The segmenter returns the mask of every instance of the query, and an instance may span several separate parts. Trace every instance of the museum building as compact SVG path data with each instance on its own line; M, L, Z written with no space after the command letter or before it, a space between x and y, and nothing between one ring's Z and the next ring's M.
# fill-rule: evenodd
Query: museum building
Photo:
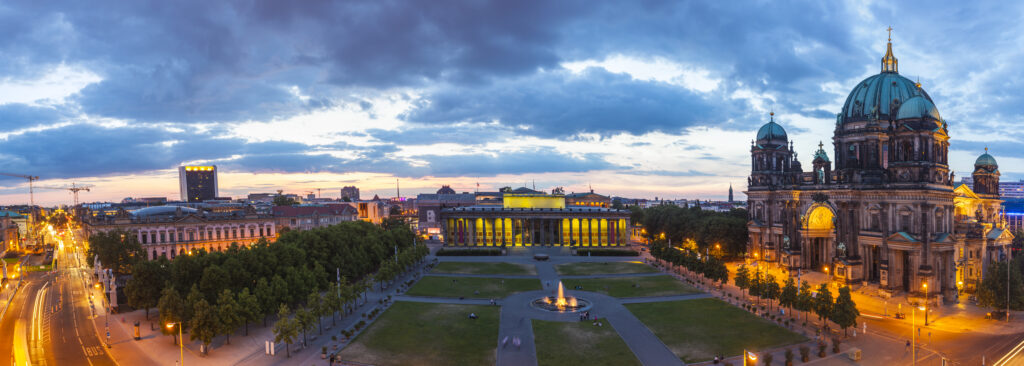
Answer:
M629 212L597 206L579 206L567 205L565 195L536 193L505 193L502 197L501 205L479 205L445 208L440 211L440 218L443 225L444 245L453 246L617 246L628 244L630 239L629 226Z
M833 140L834 165L821 142L812 156L810 172L804 172L784 128L772 118L759 131L751 146L751 174L748 180L749 237L748 252L752 259L777 263L790 270L804 269L826 272L839 283L876 285L882 297L898 293L952 300L960 293L975 290L989 262L1007 259L1013 236L1007 228L999 192L999 171L995 158L986 151L976 160L973 171L974 189L962 184L954 187L955 178L948 164L949 127L922 86L900 75L890 39L878 73L855 85L836 119Z

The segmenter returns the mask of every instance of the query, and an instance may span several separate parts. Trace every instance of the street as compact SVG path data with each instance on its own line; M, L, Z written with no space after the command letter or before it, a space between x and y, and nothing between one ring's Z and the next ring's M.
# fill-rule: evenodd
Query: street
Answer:
M0 334L5 335L0 343L0 355L10 355L10 365L117 365L104 350L103 343L93 323L89 298L89 273L82 260L83 251L70 231L64 231L61 236L51 230L46 234L53 242L60 243L55 250L54 271L28 271L23 274L21 286L0 323ZM30 268L35 267L42 259L42 254L29 257ZM102 318L103 310L101 305L97 312Z

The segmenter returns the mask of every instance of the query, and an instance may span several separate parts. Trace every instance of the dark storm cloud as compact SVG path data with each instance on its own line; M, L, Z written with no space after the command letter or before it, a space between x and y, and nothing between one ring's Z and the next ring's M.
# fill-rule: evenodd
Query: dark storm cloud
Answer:
M560 172L582 172L596 170L612 169L618 167L607 162L599 154L586 154L579 157L575 157L557 152L537 150L499 154L495 156L483 154L444 156L427 156L419 157L429 162L428 175L442 177L473 176L491 176L503 174L518 174Z
M31 106L19 103L11 103L7 104L0 104L0 131L8 131L41 125L49 125L58 122L67 117L62 111L56 108Z
M702 96L683 88L659 82L634 81L629 75L610 73L600 68L590 68L578 76L566 71L551 72L471 90L456 88L447 89L431 95L430 100L405 117L411 121L430 123L447 123L455 121L482 122L497 120L509 126L528 126L529 130L520 132L545 136L570 136L580 132L595 132L606 134L623 131L637 133L658 130L676 132L685 127L720 122L732 115L728 110L708 101Z

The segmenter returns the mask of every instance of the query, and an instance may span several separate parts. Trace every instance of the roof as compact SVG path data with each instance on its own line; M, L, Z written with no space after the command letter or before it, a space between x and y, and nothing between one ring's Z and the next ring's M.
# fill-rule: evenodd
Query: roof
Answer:
M993 228L995 229L990 230L988 234L987 235L987 239L991 239L993 240L997 239L1002 235L1005 230L1006 229L997 228Z
M786 132L782 126L774 122L773 117L772 120L765 124L758 130L757 137L757 143L762 145L767 144L786 145L788 141L788 137Z
M4 210L5 211L0 211L0 217L23 218L26 218L26 216L16 212Z
M839 123L862 121L875 119L884 120L892 117L893 111L890 107L898 109L900 105L915 97L920 96L933 104L929 95L912 81L894 72L883 72L867 78L856 85L849 94L839 117Z
M819 148L814 154L811 161L821 159L825 162L830 162L829 158L826 152L824 151L822 143L819 143Z
M984 166L998 168L998 164L993 156L987 153L987 148L985 153L984 153L978 157L975 163L975 167L979 167Z
M139 217L146 217L158 215L177 215L179 208L183 214L198 213L198 210L194 208L182 206L176 206L165 205L161 206L154 206L137 209L129 212L134 216Z
M568 206L564 209L544 208L504 208L503 206L489 205L475 205L473 206L467 206L450 208L446 208L441 211L446 212L498 212L502 211L509 212L557 212L592 213L607 212L628 214L628 211L592 206Z
M277 206L273 208L273 212L274 216L288 217L309 216L320 215L318 216L339 215L354 215L359 212L353 207L347 204L345 205L315 206Z
M913 118L930 119L941 122L942 120L936 106L929 100L919 95L907 100L898 107L898 111L896 119L906 119Z
M509 193L523 194L521 193L538 194L544 194L544 192L535 190L528 188L524 187L520 187L515 189L514 189Z
M591 192L585 192L583 193L574 193L566 194L565 197L568 198L580 198L592 195L595 196L602 198L610 199L610 197L598 194Z

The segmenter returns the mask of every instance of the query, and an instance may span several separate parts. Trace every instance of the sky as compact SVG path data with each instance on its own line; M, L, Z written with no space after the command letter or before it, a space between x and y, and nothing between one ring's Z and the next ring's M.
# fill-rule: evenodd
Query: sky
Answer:
M836 117L850 90L861 80L879 72L889 25L901 74L921 82L950 126L950 164L958 177L967 177L986 145L999 162L1003 180L1024 179L1024 77L1019 68L1024 61L1024 2L738 1L390 1L13 1L0 4L0 172L41 176L38 186L61 188L73 183L93 185L81 201L119 201L125 197L178 196L177 165L217 164L221 196L241 197L251 192L319 193L324 197L338 197L340 186L359 185L364 197L403 195L433 192L446 183L460 192L526 186L634 197L724 199L731 183L741 200L750 168L749 145L771 110L790 136L805 168L820 140L829 145ZM0 178L0 205L28 203L28 186L22 178ZM40 204L70 204L68 191L40 188L35 196Z

